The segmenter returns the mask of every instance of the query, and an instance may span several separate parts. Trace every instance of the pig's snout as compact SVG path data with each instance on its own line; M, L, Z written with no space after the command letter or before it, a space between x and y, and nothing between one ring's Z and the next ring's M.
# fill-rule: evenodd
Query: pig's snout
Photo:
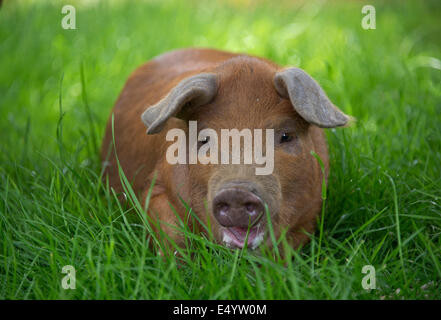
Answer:
M212 203L213 209L213 213L220 225L227 228L232 227L246 228L254 226L257 224L263 215L264 211L264 205L261 199L257 195L252 192L239 187L228 187L220 190L215 196Z

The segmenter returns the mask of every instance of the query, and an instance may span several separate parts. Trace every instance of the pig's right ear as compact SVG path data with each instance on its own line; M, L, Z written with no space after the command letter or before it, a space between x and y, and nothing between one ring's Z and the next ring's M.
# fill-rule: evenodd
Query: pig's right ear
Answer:
M277 91L281 96L290 99L295 110L308 122L323 128L332 128L347 125L353 118L345 114L332 103L327 96L324 91L316 81L304 71L298 68L289 68L276 73L274 79L274 84Z
M193 106L198 106L209 103L213 98L217 91L217 78L215 74L207 73L202 73L183 80L175 87L161 100L155 105L149 107L141 116L142 120L147 127L147 134L154 134L160 132L169 118L178 115L183 107L189 103Z

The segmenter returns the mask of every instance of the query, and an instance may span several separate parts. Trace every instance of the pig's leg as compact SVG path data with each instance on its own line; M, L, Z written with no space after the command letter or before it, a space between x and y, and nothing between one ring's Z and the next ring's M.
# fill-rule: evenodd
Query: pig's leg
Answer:
M170 205L171 202L167 194L163 193L153 197L150 201L148 211L149 216L153 221L153 228L158 238L164 246L164 249L173 249L173 245L169 242L171 240L179 246L182 247L184 246L184 238L183 234L179 230L179 221L176 215L179 214L174 212ZM173 204L173 207L177 209ZM160 227L161 231L158 231ZM168 237L171 239L166 238Z

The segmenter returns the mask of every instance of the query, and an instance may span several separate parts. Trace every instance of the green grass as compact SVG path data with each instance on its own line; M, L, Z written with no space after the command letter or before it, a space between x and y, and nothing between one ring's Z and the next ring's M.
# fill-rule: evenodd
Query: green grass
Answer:
M369 1L377 10L377 30L363 30L360 25L362 1L312 2L292 4L289 0L279 4L260 2L253 5L226 3L186 1L104 2L99 4L71 1L77 8L77 30L61 29L61 1L6 1L0 12L0 298L7 299L301 299L441 299L441 293L441 49L441 7L437 1ZM281 64L300 66L316 78L336 105L358 119L353 127L327 131L331 160L331 167L324 218L310 244L297 251L286 248L286 256L282 259L274 251L262 250L258 255L229 250L185 229L190 247L178 257L160 257L150 248L141 204L121 206L100 178L101 173L98 150L110 110L129 74L144 61L171 49L192 46L212 47L264 56ZM65 264L76 267L77 290L61 289L62 268ZM366 292L361 286L363 265L376 267L377 289Z

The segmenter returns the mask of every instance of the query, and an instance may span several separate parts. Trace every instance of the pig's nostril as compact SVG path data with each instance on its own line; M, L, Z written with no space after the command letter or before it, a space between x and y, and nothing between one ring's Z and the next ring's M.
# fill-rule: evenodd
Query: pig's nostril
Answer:
M227 203L221 203L217 204L216 208L220 215L227 215L228 211L230 207Z
M245 204L246 211L251 215L253 215L257 214L256 205L252 203L249 203L249 202Z

